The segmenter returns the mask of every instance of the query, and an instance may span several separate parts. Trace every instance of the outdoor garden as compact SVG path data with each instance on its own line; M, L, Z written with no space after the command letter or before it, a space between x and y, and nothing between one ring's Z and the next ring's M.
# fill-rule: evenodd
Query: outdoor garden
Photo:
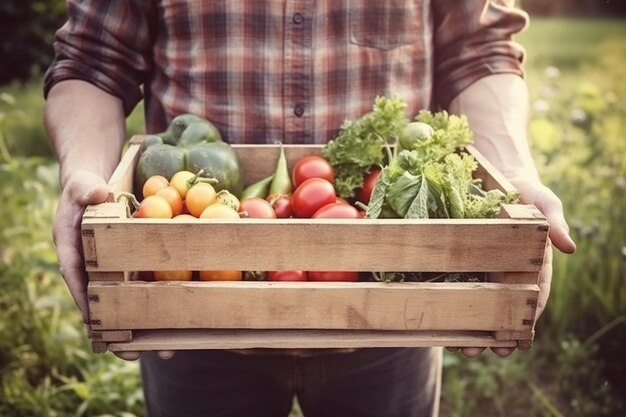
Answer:
M556 254L551 299L537 326L534 344L530 351L517 351L505 360L487 351L475 360L445 351L441 415L453 417L486 416L520 417L569 416L593 417L626 415L626 227L626 20L613 17L549 17L531 15L531 26L516 39L527 49L527 78L531 97L532 115L529 127L532 149L544 182L560 196L578 249L574 255ZM78 312L58 272L51 227L59 193L58 168L43 129L42 67L34 64L49 60L49 50L55 27L64 12L64 2L34 1L26 14L19 2L8 2L0 6L0 13L27 17L33 44L30 54L2 39L0 74L0 162L0 318L0 416L15 417L113 416L118 417L145 416L137 362L125 362L110 354L93 355ZM143 131L141 104L128 119L128 135ZM10 48L18 59L9 63ZM10 78L11 73L20 73L20 79ZM300 415L296 405L292 415Z

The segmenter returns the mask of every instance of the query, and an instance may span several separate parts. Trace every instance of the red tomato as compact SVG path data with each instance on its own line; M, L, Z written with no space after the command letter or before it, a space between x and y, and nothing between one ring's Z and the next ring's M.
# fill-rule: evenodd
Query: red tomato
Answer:
M356 208L348 204L335 202L322 207L313 214L312 218L360 218L359 212Z
M307 281L307 271L290 271L268 271L267 281Z
M349 204L347 205L351 204L345 199L341 197L337 197L336 199L336 203Z
M269 202L262 198L258 197L251 197L253 198L248 198L241 202L240 210L247 213L246 217L253 218L277 218L276 213Z
M352 271L308 271L308 281L348 281L353 282L358 280L358 272Z
M356 199L366 205L369 204L370 198L381 170L380 168L373 168L370 173L365 176L364 181L364 185L356 191Z
M310 218L317 210L326 205L336 201L336 196L334 188L331 182L321 178L309 178L297 187L292 197L292 205L293 211L296 217L305 218Z
M292 205L290 196L281 196L276 198L272 205L275 212L277 218L288 218L292 217L293 213ZM269 197L268 200L269 202Z
M334 180L334 170L328 161L322 157L311 155L299 159L294 166L292 172L292 181L295 188L296 188L306 180L312 178L322 178L332 183Z

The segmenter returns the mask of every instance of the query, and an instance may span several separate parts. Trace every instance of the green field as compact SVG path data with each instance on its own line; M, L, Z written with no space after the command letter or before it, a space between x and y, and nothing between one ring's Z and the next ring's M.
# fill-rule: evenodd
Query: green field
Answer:
M488 353L473 361L451 353L445 353L441 416L449 417L498 416L517 417L572 416L591 417L626 415L625 388L626 362L622 356L626 342L626 231L626 125L626 20L533 20L528 30L516 38L527 48L527 74L533 109L530 127L532 147L543 178L561 197L579 250L574 256L556 256L552 297L538 326L535 345L529 352L517 352L505 360ZM50 230L58 193L57 170L43 132L41 82L40 77L27 84L0 87L0 172L2 177L0 219L0 416L25 417L64 416L143 416L142 400L136 363L123 362L109 354L96 356L90 353L76 309L58 275ZM129 133L142 131L140 107L129 117Z

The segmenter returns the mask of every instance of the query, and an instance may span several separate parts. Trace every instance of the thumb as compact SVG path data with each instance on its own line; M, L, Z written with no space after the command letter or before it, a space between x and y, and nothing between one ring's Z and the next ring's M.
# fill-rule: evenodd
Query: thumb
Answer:
M544 186L535 196L534 203L537 208L541 211L546 218L550 226L549 238L554 246L562 252L567 253L573 253L576 249L576 245L569 233L569 227L565 219L561 200L548 188Z
M76 204L83 206L94 204L102 203L106 201L109 194L109 190L105 181L102 177L88 171L81 171L75 173L70 179L66 185L71 200Z

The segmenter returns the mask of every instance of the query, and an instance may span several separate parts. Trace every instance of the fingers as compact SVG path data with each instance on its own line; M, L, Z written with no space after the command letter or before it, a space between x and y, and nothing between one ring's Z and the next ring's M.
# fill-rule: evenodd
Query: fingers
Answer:
M484 352L486 348L472 347L458 348L460 347L447 347L446 349L451 352L461 352L465 357L470 358L476 358ZM490 350L500 357L504 358L512 354L516 349L514 348L501 348L495 347Z
M87 278L83 264L80 228L83 213L86 205L100 203L106 201L108 194L108 190L103 179L89 172L77 172L68 179L58 204L53 229L53 239L56 246L60 273L63 277L72 296L77 306L80 309L84 323L89 323L87 295Z
M461 353L468 358L474 358L480 355L485 349L486 348L472 347L467 347L465 348L461 348Z
M538 278L539 293L537 303L537 307L535 317L536 322L543 312L545 308L550 294L552 274L553 272L553 250L549 239L548 243L545 250L543 265Z
M558 197L547 187L543 187L535 194L534 203L546 218L550 226L550 230L549 237L556 248L565 253L573 253L576 249L576 245L569 234L569 227L565 219L563 211L562 203Z
M113 352L114 355L124 360L130 361L134 361L140 358L141 354L141 352L135 351L124 351L120 352Z
M162 351L158 351L156 352L159 357L164 360L168 360L172 358L175 354L175 351L169 351L166 350Z
M114 355L124 360L131 361L135 361L141 357L142 352L138 351L121 351L119 352L113 352ZM174 355L176 351L167 351L155 351L158 357L163 360L167 360L171 359Z

